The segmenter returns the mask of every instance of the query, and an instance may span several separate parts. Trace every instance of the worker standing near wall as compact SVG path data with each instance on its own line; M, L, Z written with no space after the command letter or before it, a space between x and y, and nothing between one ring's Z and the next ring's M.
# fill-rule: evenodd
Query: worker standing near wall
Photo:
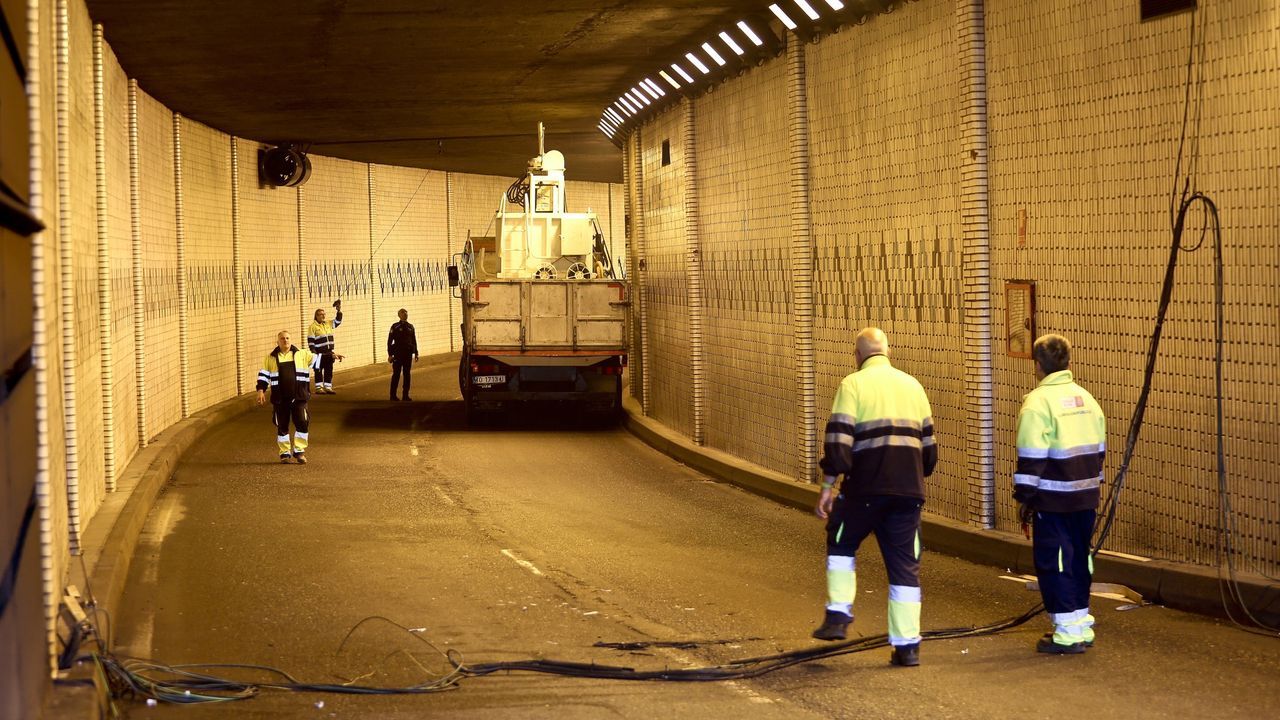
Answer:
M334 330L341 325L343 317L341 309L341 299L333 303L336 312L332 322L326 322L326 311L322 308L315 310L314 319L308 330L308 348L318 361L316 377L316 393L321 394L336 394L332 386L333 367L335 359L340 361L345 357L335 352Z
M1034 563L1042 597L1055 629L1037 642L1039 653L1077 654L1094 645L1093 616L1088 612L1092 569L1090 545L1099 500L1105 454L1106 426L1105 416L1093 396L1075 382L1070 367L1070 344L1064 336L1049 334L1036 339L1032 351L1039 386L1025 397L1019 416L1017 436L1017 466L1014 478L1014 497L1018 501L1024 533L1032 536Z
M388 335L387 346L388 361L393 365L393 372L390 384L390 400L397 401L397 386L403 371L403 400L410 401L411 372L412 364L419 357L414 326L407 321L408 311L402 307L398 312L399 322L393 324Z
M308 446L309 417L307 404L309 400L313 355L309 350L300 350L291 344L289 331L281 330L278 334L276 347L266 356L263 369L259 372L257 384L257 402L259 406L264 405L267 390L270 389L273 412L273 421L277 428L277 441L281 463L288 463L292 457L300 464L306 464L305 452ZM289 427L291 418L295 429L292 440L290 438Z
M874 532L885 562L889 582L888 637L893 648L890 663L901 666L919 665L921 595L919 577L921 507L924 502L924 477L931 474L938 460L930 404L918 380L890 365L887 337L878 327L862 329L856 340L857 371L844 378L837 391L825 433L822 491L814 514L827 520L827 570L828 602L823 624L812 633L816 639L843 640L853 617L852 607L856 591L856 551L866 536ZM840 475L845 477L837 496L834 486Z

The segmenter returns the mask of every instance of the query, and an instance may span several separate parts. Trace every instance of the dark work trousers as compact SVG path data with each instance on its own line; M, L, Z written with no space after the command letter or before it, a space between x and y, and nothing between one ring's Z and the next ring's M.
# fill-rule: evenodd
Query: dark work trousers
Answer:
M317 385L322 384L331 385L332 381L334 364L335 359L333 353L324 353L319 355L320 364L318 369L315 373L315 381Z
M413 355L405 357L393 357L393 372L390 384L390 396L395 399L397 391L397 386L403 372L403 397L408 398L410 393L411 379L411 371L413 363Z
M296 400L273 403L273 421L277 429L277 438L280 455L305 452L309 439L309 415L307 403ZM291 419L296 431L291 442L289 426Z
M827 524L827 555L854 557L862 541L871 533L875 534L886 568L889 585L919 588L919 534L922 500L903 496L847 496L842 494L837 498Z
M1054 614L1068 613L1088 608L1092 569L1090 546L1096 515L1095 509L1067 513L1035 512L1033 524L1033 556L1039 587L1047 612Z

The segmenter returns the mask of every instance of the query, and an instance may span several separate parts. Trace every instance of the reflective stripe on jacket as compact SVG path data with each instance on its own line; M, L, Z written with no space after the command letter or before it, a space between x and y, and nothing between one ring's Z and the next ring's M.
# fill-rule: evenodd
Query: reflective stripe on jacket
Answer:
M301 350L291 344L289 352L281 352L278 347L266 356L263 369L259 372L256 385L257 390L271 389L271 401L275 403L293 400L304 402L309 401L311 372L318 359L308 350ZM277 389L281 383L280 372L282 364L287 368L292 366L294 394L292 398L278 396Z
M1017 437L1017 468L1014 477L1014 498L1034 510L1049 512L1072 512L1098 508L1105 456L1106 426L1104 414L1092 395L1074 382L1071 370L1063 370L1046 376L1035 390L1026 395L1019 415Z
M307 341L309 350L313 353L320 354L332 353L335 348L334 330L342 324L342 312L337 312L332 322L319 323L314 321L310 325L307 332Z
M938 458L930 406L923 388L915 378L893 367L886 356L877 355L866 359L858 371L845 377L837 391L825 433L824 452L820 465L826 476L846 476L840 491L846 495L892 495L924 498L924 478L933 472Z

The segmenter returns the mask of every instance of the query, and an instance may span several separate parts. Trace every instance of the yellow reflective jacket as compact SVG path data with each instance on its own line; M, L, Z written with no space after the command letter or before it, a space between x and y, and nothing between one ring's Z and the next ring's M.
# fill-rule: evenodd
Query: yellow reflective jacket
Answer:
M308 350L301 350L291 345L289 351L281 352L278 347L266 356L263 369L259 371L256 386L258 390L271 389L271 401L276 404L291 400L305 402L309 401L311 372L317 361L315 356ZM292 388L292 393L287 392L286 388Z
M845 377L837 391L825 433L824 452L820 465L825 475L845 477L840 491L846 495L893 495L924 499L924 477L933 473L938 457L930 405L922 386L914 377L893 367L887 356L875 355L865 360L858 371Z
M1019 415L1017 437L1017 467L1014 477L1014 498L1037 512L1071 512L1098 508L1106 446L1106 421L1100 406L1089 392L1075 383L1070 369L1047 375L1035 390L1026 395Z
M339 310L331 322L322 323L313 321L308 328L307 337L308 349L315 354L325 354L334 353L335 347L334 330L342 324L343 316Z

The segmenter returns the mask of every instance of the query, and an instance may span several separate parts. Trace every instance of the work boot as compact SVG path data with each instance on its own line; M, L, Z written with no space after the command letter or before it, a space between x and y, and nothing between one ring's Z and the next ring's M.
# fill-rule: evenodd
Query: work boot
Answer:
M822 640L844 640L847 635L847 628L853 618L849 615L841 612L828 610L825 614L823 624L813 632L812 637Z
M1041 642L1052 642L1053 633L1045 633L1041 639ZM1083 640L1083 645L1087 648L1091 648L1094 644L1094 640L1090 639Z
M404 401L408 402L412 401L412 398L407 395L405 395L403 399Z
M307 464L307 460L304 453L299 452L294 455L295 460L299 464Z
M395 401L399 401L399 398L395 395L391 395L389 399L394 402Z
M280 455L280 462L283 464L289 464L291 459L291 454L285 453Z
M914 667L919 665L919 642L908 645L894 646L891 654L890 661L891 665L907 667Z
M1083 654L1086 650L1086 643L1082 641L1066 645L1055 642L1052 638L1052 634L1047 634L1038 641L1036 647L1037 652L1049 654Z

